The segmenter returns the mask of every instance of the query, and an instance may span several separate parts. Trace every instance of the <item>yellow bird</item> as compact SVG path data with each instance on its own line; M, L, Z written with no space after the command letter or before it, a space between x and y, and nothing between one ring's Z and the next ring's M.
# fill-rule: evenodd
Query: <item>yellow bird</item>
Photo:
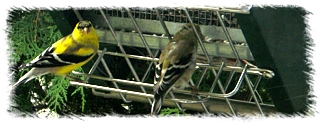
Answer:
M174 36L174 37L163 50L160 56L158 64L155 69L155 78L154 76L155 85L153 91L154 96L154 100L151 109L151 115L158 114L161 108L164 99L171 89L175 88L182 89L190 86L189 82L193 73L195 69L196 63L196 55L198 43L197 41L198 39L195 33L191 24L184 24L181 28ZM195 24L195 27L202 41L204 37L201 32L199 25Z
M64 76L78 80L78 79L68 75L72 71L80 67L85 64L92 59L97 52L99 47L98 35L96 33L94 28L90 21L79 21L75 27L72 33L62 38L50 46L34 59L30 62L26 64L20 66L19 69L20 70L28 68L33 68L23 76L14 84L13 83L12 89L13 89L22 83L26 83L36 77L50 73L60 76Z

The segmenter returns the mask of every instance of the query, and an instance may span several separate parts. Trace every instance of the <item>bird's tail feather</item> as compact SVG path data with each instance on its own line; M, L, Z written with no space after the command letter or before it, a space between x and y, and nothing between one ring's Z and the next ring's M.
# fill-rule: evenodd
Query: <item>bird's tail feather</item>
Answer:
M162 105L163 99L163 97L156 95L155 94L154 99L151 109L151 115L155 115L159 113Z
M32 68L34 69L32 69L27 73L21 77L18 81L11 86L11 90L13 90L21 84L25 83L41 75L47 74L48 73L41 71L43 70Z
M19 85L27 82L33 79L34 78L36 77L21 77L17 82L12 85L12 90L19 86Z

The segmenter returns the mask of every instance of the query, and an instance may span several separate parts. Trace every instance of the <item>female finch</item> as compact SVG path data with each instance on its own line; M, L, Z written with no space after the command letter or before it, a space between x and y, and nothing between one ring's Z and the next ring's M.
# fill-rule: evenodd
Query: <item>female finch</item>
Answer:
M154 94L154 99L151 110L152 115L158 114L161 108L163 100L164 100L165 96L169 93L171 89L176 88L183 89L189 86L189 82L192 75L195 69L196 63L196 55L198 43L197 41L198 39L193 29L191 24L184 24L181 28L174 36L174 37L163 50L160 56L159 61L155 69L155 75L154 79L156 83L153 90ZM201 32L199 25L195 25L195 27L200 36L203 41L204 37Z

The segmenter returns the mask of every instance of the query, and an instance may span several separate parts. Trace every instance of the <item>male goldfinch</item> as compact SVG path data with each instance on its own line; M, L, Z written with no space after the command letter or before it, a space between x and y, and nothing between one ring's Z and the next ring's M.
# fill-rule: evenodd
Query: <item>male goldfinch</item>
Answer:
M189 86L189 82L192 75L195 69L196 63L196 55L198 43L197 41L198 39L193 29L191 24L184 24L181 28L174 36L174 37L163 50L160 56L159 61L155 69L155 78L154 76L155 85L153 90L154 94L154 99L151 110L152 115L158 114L161 108L163 100L172 88L176 88L183 89ZM205 39L201 32L199 25L195 25L196 29L199 34L201 39Z
M26 64L19 67L19 71L20 70L28 68L32 69L19 79L12 87L13 88L17 87L19 84L28 82L29 81L36 77L50 73L60 76L65 76L73 78L67 74L85 64L92 59L97 52L99 47L98 35L96 33L94 28L90 21L79 21L76 25L72 33L62 38L50 46L34 59L30 62Z

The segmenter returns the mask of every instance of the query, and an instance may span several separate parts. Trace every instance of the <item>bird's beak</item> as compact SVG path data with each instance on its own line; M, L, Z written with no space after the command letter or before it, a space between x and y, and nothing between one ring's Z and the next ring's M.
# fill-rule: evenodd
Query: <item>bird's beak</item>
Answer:
M85 34L88 34L90 30L89 28L85 27L83 30L84 35Z

